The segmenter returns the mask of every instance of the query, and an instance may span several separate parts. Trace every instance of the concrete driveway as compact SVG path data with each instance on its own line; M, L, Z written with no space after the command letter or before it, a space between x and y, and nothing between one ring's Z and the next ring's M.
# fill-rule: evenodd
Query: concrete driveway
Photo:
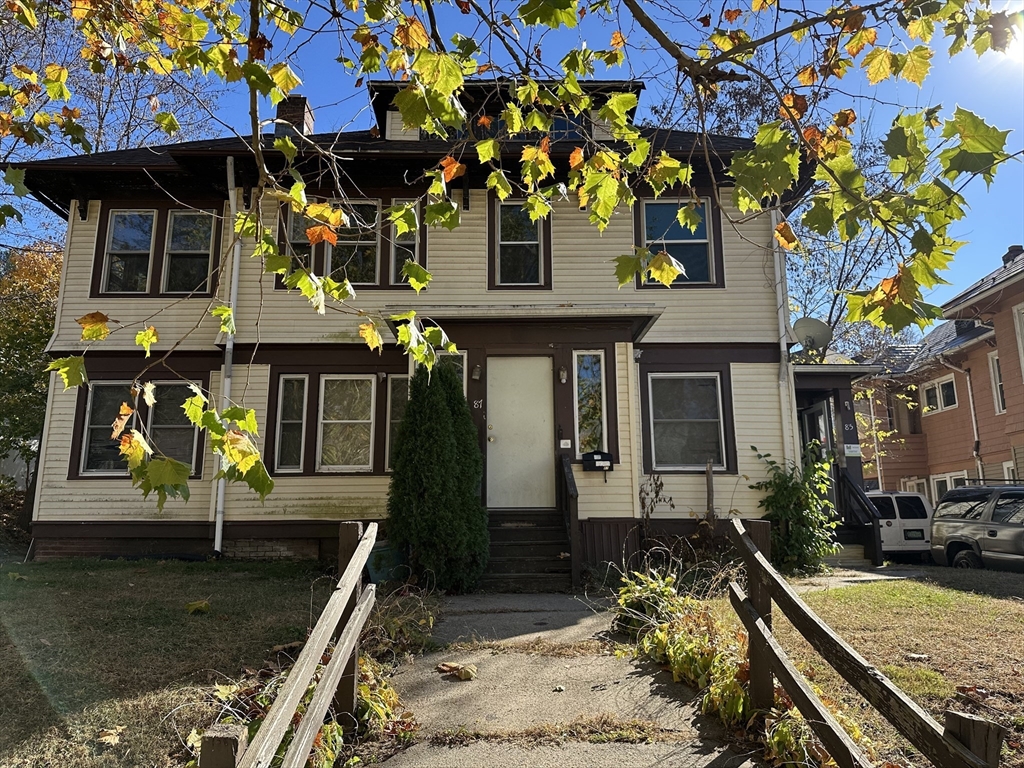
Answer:
M425 655L399 668L393 683L421 725L420 743L387 761L389 768L510 768L529 765L533 768L644 768L648 766L677 766L681 768L736 768L755 764L725 746L720 726L695 712L692 690L673 682L669 674L614 655L614 643L626 639L613 635L607 603L566 595L487 594L449 598L433 635L448 648ZM477 666L477 677L471 681L436 672L437 665L443 662ZM650 736L648 744L613 741L636 720Z

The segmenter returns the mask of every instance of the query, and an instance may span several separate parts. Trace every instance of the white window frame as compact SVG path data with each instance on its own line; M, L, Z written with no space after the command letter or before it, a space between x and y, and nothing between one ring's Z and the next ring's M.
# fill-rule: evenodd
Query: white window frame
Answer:
M502 240L501 225L501 208L517 206L521 209L526 200L518 200L508 199L504 200L496 199L495 220L496 231L495 235L494 274L494 285L499 288L516 287L530 287L545 286L545 269L547 256L544 246L544 220L539 219L535 222L537 234L537 241L508 241ZM538 282L523 283L507 282L501 282L501 249L503 245L533 245L536 244L538 249ZM548 218L553 215L549 211Z
M608 398L606 358L604 350L573 350L573 370L572 374L575 451L577 461L582 459L579 424L578 359L580 355L598 355L601 361L602 431L602 444L600 450L608 453L608 412L607 408Z
M376 206L376 216L373 226L373 241L376 255L374 271L374 280L370 282L356 282L349 280L352 286L379 286L381 279L380 273L381 259L382 201L378 198L360 198L358 199L336 200L327 201L333 206L353 208L357 206ZM351 240L338 240L338 246L333 246L325 241L324 258L324 276L331 276L340 266L335 266L333 262L333 253L334 247L339 247L343 244L348 245L370 244L371 240L367 236L367 239ZM346 210L346 216L351 215ZM362 239L363 233L359 233Z
M933 498L933 504L938 504L942 494L939 494L937 488L937 481L944 480L947 482L947 491L959 487L955 485L955 479L967 479L968 477L966 470L930 475L929 482Z
M389 284L396 286L404 284L408 284L397 271L397 257L396 250L400 244L397 238L395 223L391 221L390 226L389 280ZM413 262L420 264L421 233L421 220L420 205L416 199L391 199L392 206L416 203L414 209L416 217L415 239L412 244L413 256ZM407 243L401 245L405 249Z
M88 395L86 403L83 438L80 451L79 464L79 474L83 476L100 477L126 477L130 474L126 463L123 469L117 470L87 469L86 464L88 456L91 415L94 389L97 386L120 386L130 389L133 383L132 381L111 380L91 381L88 386ZM126 425L126 430L136 423L137 414L133 413Z
M659 378L715 378L719 412L719 433L720 445L723 463L713 465L714 470L725 471L728 458L725 438L724 415L724 406L722 394L721 375L717 372L651 372L647 374L648 398L648 422L652 459L651 464L653 471L683 471L702 470L706 469L706 464L692 465L667 465L659 464L657 460L654 427L654 414L653 380Z
M707 245L708 269L709 280L705 281L696 281L688 279L686 284L701 285L715 285L717 278L715 267L715 246L712 229L711 202L710 197L698 197L703 208L703 213L706 237L702 239L670 240L649 237L647 229L646 209L648 205L672 205L672 201L666 200L646 199L642 200L641 217L642 242L644 247L650 249L651 243L674 244L699 244L703 243ZM677 208L682 206L676 203Z
M208 209L194 209L184 208L168 210L167 215L161 284L161 292L166 294L187 296L196 293L204 295L212 292L212 273L214 248L217 232L216 210ZM172 220L175 214L197 215L202 214L208 215L211 220L211 229L209 246L206 252L208 266L205 290L199 291L194 289L189 291L172 291L167 288L167 284L171 262L171 250ZM178 254L199 256L204 251L174 251Z
M988 354L989 371L992 387L994 408L996 414L1002 414L1006 412L1005 391L999 358L999 352L996 350Z
M1024 371L1024 302L1013 307L1011 311L1013 317L1016 335L1017 346L1021 371Z
M152 275L156 237L160 212L156 209L146 209L119 208L108 211L106 239L104 246L103 268L101 282L101 293L118 295L123 294L141 296L149 294L152 281ZM144 291L126 291L120 290L116 291L110 290L108 286L111 250L110 252L111 239L113 235L113 217L119 214L151 214L153 222L148 258L146 287Z
M317 442L316 471L326 473L343 472L368 473L373 471L374 451L376 420L376 404L377 378L376 374L322 374L320 378L319 399L317 415ZM366 380L370 382L371 390L370 415L370 430L368 463L364 465L324 465L322 461L323 415L324 397L326 389L326 382L331 380ZM363 420L342 420L334 423L364 423Z
M1003 479L1009 481L1014 481L1018 480L1015 462L1012 460L1002 462L1002 469Z
M956 388L955 376L951 374L937 379L932 380L920 386L920 404L922 416L926 416L945 411L956 409L959 405L959 395ZM952 382L955 401L953 405L947 406L944 404L942 396L941 385L948 382ZM937 407L930 410L927 404L926 391L931 388L935 388Z
M387 419L385 447L385 471L390 472L394 469L391 464L392 422L392 413L393 389L392 382L396 380L403 380L411 384L411 376L407 374L389 374L387 378ZM410 394L407 383L407 396Z
M275 474L300 474L304 471L305 463L305 447L308 407L308 390L309 378L308 374L281 374L278 379L278 386L277 409L275 431L274 470ZM279 464L280 448L281 444L283 400L284 384L285 380L303 380L303 391L300 448L299 466L282 468Z
M151 382L155 385L156 393L159 400L160 394L159 390L161 386L170 386L180 388L186 391L190 391L188 385L192 384L201 389L202 382L198 381L166 380L156 380ZM193 435L192 458L190 465L190 476L196 474L197 464L199 428L192 424ZM148 436L153 436L153 417L155 410L154 406L149 406L147 412L146 425ZM172 425L171 429L185 429L185 425ZM159 449L158 442L155 447Z

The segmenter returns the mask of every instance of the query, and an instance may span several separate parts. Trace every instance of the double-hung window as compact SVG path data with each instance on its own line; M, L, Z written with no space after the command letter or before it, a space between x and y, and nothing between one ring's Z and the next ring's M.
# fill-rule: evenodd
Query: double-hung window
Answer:
M407 282L402 272L402 268L407 261L418 262L420 232L418 206L412 208L417 216L416 227L399 235L396 226L392 223L391 238L391 283L396 286ZM406 205L412 203L412 200L394 199L392 205Z
M521 202L497 202L496 264L494 269L496 286L542 286L545 272L543 261L547 255L543 253L540 221L531 221L529 213L523 209Z
M957 407L957 398L954 377L950 376L945 378L927 383L922 388L922 410L925 415Z
M998 350L988 354L989 369L992 387L995 412L999 414L1005 413L1006 407L1005 392Z
M213 240L215 231L213 214L209 211L173 210L168 213L167 236L164 263L164 284L163 289L165 293L209 293L209 285Z
M144 294L149 292L149 280L155 235L157 210L110 210L102 287L103 292Z
M573 352L574 364L575 415L577 456L594 451L608 451L604 351L597 351L577 351Z
M275 472L301 472L303 468L305 433L305 417L307 401L308 376L304 374L298 375L282 375L279 380L277 425L275 459Z
M372 464L376 377L372 375L331 375L321 376L317 469L321 471L372 471Z
M703 469L709 460L716 469L725 469L725 447L720 378L717 373L650 373L648 379L651 454L653 470L684 470Z
M410 376L406 375L394 375L388 375L388 416L387 453L386 469L391 470L394 466L394 459L400 438L399 428L406 411L409 395Z
M312 251L312 246L307 235L307 229L317 224L315 221L289 208L288 218L287 243L287 255L295 259L298 266L313 270Z
M81 473L89 474L127 475L127 467L119 449L119 441L122 434L136 425L134 414L127 422L123 431L113 434L112 425L118 417L122 404L132 405L131 382L90 382L87 400L86 424L81 455Z
M354 285L378 284L379 226L379 214L380 208L378 202L359 202L343 206L348 219L348 225L337 229L337 242L334 246L327 244L325 274L336 280L347 279Z
M198 430L187 417L182 407L185 400L193 394L189 386L186 382L157 382L155 389L156 402L148 408L148 431L151 444L156 452L185 464L195 471L198 436Z
M676 202L643 201L642 208L643 245L653 254L667 251L683 268L685 273L678 276L673 285L712 284L716 281L713 246L711 237L712 223L709 218L711 209L709 198L701 198L695 209L702 219L693 231L679 223L677 216L681 205Z

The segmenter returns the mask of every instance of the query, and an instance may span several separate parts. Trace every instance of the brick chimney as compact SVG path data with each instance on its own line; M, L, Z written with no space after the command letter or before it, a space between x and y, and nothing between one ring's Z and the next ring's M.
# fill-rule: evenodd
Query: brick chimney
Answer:
M281 136L297 134L310 136L314 131L314 115L306 97L297 94L293 94L286 97L277 105L276 120L283 121L288 125L279 122L275 124L275 136Z
M1024 246L1017 244L1010 246L1002 258L1002 263L1006 266L1019 257L1024 253Z

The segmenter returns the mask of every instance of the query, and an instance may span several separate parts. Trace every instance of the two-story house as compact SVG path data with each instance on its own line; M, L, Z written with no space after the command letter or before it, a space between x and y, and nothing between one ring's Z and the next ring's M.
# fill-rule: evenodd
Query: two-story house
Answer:
M943 305L947 321L930 332L919 345L893 347L873 362L883 367L883 373L858 383L865 395L860 411L875 428L862 431L866 482L872 487L925 493L934 503L949 489L972 481L1015 482L1024 474L1024 248L1014 244L1002 258L1002 265Z
M706 510L706 464L714 467L714 502L719 511L757 518L759 495L748 486L765 473L751 446L785 460L798 456L792 371L786 361L788 312L781 256L773 245L773 214L741 217L730 205L728 189L712 192L733 152L749 148L748 140L711 136L706 156L697 133L647 130L652 146L693 165L703 221L694 233L675 222L680 201L637 188L637 205L619 210L601 234L574 200L558 200L547 219L533 223L516 200L499 201L485 186L487 170L467 158L468 173L455 182L462 226L395 235L381 211L394 203L424 195L423 173L457 145L405 129L391 104L398 85L372 83L376 129L316 134L306 100L293 96L280 105L279 117L295 125L309 197L336 197L339 183L351 211L377 228L341 232L337 245L308 243L301 218L268 201L263 215L278 227L282 244L321 273L348 277L358 294L352 305L368 311L413 309L441 325L459 348L459 366L486 458L483 496L494 520L558 511L563 455L570 460L578 492L577 561L613 559L642 514L637 490L647 474L659 473L676 507L657 510L659 520L688 519ZM379 355L358 336L359 316L330 310L322 317L252 258L253 242L245 242L237 274L232 274L230 212L243 204L256 177L251 151L241 139L225 138L26 163L26 184L38 199L67 218L67 247L52 355L86 354L89 386L65 391L56 375L51 383L32 531L36 558L76 554L210 554L216 541L225 555L312 555L330 551L339 520L384 518L392 440L407 397L410 362L391 338ZM233 281L237 284L231 398L258 413L264 459L277 487L263 505L248 489L230 484L218 494L213 457L181 411L188 379L219 401L225 375L225 337L209 313L214 290L226 301ZM142 377L156 382L157 404L136 413L164 452L193 466L190 501L170 500L162 512L132 487L109 426L145 361L133 337L148 324L159 330L154 356L175 346L171 358ZM669 251L688 271L671 287L616 284L613 260L638 245ZM76 318L101 310L126 328L98 344L84 342ZM551 157L563 176L577 139L570 124L551 136ZM413 257L434 275L428 288L417 295L401 275L401 264ZM314 158L316 147L331 147L341 170L328 186ZM582 471L581 454L595 449L611 453L611 471ZM466 86L467 112L476 115L493 83ZM643 87L637 83L591 83L593 96ZM508 141L503 162L517 168L524 142ZM267 161L281 163L267 136Z

